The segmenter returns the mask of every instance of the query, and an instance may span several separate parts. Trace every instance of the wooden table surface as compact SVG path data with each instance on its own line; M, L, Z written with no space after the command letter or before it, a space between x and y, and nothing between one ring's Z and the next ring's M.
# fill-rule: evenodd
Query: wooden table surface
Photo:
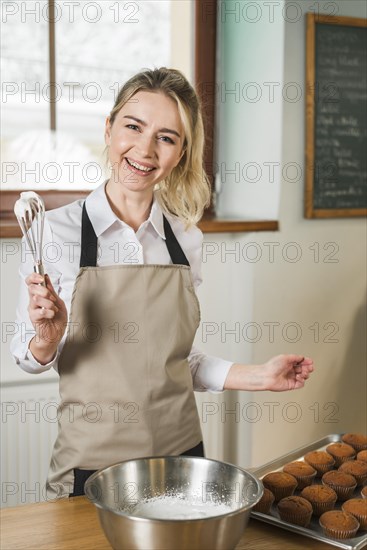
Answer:
M85 497L76 497L52 502L34 504L4 509L0 512L1 524L1 530L0 549L5 550L112 550L100 526L96 509ZM328 550L336 547L295 534L255 520L251 519L236 550Z

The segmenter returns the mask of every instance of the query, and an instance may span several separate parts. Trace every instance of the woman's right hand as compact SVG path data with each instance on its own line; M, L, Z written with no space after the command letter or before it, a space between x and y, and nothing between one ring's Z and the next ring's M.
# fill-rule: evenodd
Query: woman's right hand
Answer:
M55 355L58 346L64 334L67 324L67 310L64 302L55 291L48 275L45 275L45 281L46 287L40 284L43 280L42 276L36 273L32 273L27 277L25 281L28 287L29 297L29 303L28 310L30 319L35 329L36 333L35 337L30 341L29 347L35 359L41 363L45 364L51 361Z

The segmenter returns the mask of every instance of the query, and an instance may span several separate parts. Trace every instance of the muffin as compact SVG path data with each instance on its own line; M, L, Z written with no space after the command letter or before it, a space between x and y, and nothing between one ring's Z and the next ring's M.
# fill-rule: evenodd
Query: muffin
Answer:
M367 450L361 450L363 451L359 451L356 458L359 460L362 460L363 462L367 462Z
M355 536L359 528L359 522L353 515L342 511L336 510L325 512L320 518L319 523L327 536L337 539L347 539Z
M314 515L319 516L325 512L333 509L337 500L337 495L335 491L331 488L327 486L321 485L312 485L304 488L301 492L300 496L304 498L310 502L312 506Z
M262 478L263 485L272 492L275 498L275 501L278 501L285 497L290 496L294 493L295 489L297 486L297 481L295 477L287 473L283 472L270 472Z
M311 485L313 480L316 475L316 470L310 465L303 461L296 461L285 465L283 468L283 471L294 476L296 479L298 484L296 489L301 490L305 487Z
M304 456L304 460L314 468L317 472L317 477L321 477L324 473L332 469L335 463L334 458L328 453L324 451L311 451Z
M367 486L366 486L362 488L361 493L362 498L367 499Z
M356 479L350 474L345 473L338 471L333 470L325 473L322 477L322 481L323 485L331 487L336 493L339 500L344 501L352 497L352 495L357 485Z
M269 489L265 488L264 487L264 492L260 500L253 508L254 511L259 512L265 514L269 514L270 512L271 507L275 499L273 494Z
M367 500L362 498L355 498L347 501L343 503L342 508L343 511L352 514L357 519L360 524L360 529L367 529Z
M367 463L359 460L345 462L339 467L338 471L342 471L342 472L351 474L356 480L358 485L363 485L367 478Z
M352 446L357 452L362 450L367 449L367 436L363 434L357 433L347 433L342 436L342 441Z
M309 501L301 497L297 496L290 496L284 498L279 501L277 508L281 519L286 522L306 527L310 524L311 519L313 511L312 506Z
M335 462L335 467L339 467L343 462L354 459L356 455L355 449L351 446L345 443L333 443L326 447L326 451L334 458Z

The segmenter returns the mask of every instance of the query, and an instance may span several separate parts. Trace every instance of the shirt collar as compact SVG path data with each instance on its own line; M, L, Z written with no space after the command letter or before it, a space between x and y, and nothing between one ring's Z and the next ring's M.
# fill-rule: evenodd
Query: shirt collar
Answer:
M166 239L164 230L163 217L163 213L158 200L156 193L154 193L152 206L150 214L148 219L155 230L161 238Z
M96 234L97 238L116 222L129 227L125 222L121 221L113 211L108 201L105 190L106 181L88 195L86 199L86 206L89 217ZM163 213L158 201L155 192L150 214L147 220L147 225L150 223L154 229L161 238L165 239L163 220Z

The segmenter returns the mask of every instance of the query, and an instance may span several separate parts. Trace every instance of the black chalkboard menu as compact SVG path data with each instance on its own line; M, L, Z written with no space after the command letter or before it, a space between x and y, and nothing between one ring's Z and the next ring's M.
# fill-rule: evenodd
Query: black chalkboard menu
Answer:
M362 216L367 215L367 19L326 16L307 14L306 105L306 176L305 217L312 218Z

